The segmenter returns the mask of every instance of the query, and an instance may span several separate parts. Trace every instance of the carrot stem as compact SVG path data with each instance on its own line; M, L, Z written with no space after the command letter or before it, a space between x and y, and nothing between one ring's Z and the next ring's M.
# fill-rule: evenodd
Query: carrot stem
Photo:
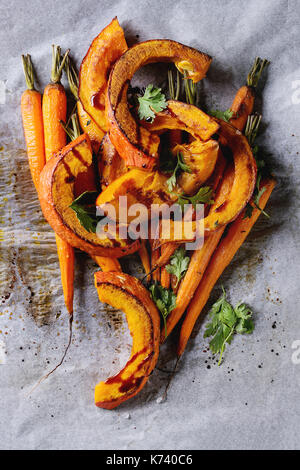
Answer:
M33 65L31 60L31 56L29 54L25 55L22 55L22 60L25 78L26 84L28 90L35 90L34 83L34 74Z
M270 63L267 59L261 59L260 57L256 57L253 65L247 77L247 85L256 88L263 71Z
M51 79L51 83L55 84L60 83L61 78L65 63L68 55L70 51L70 49L67 50L64 55L62 59L61 56L61 50L60 46L52 45L52 58Z

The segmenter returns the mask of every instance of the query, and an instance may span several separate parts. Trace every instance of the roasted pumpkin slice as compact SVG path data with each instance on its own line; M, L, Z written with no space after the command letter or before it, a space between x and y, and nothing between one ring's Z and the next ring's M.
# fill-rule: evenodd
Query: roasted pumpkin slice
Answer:
M127 274L112 272L97 272L95 275L95 283L100 301L109 304L115 308L123 311L126 315L129 329L132 336L132 349L130 358L124 368L116 375L107 379L105 382L100 382L95 389L95 404L99 407L109 409L113 409L125 401L134 396L143 388L156 364L159 352L160 322L160 317L156 307L150 297L149 293L141 283L135 278Z
M178 145L173 148L173 153L181 152L184 161L188 166L191 172L182 172L178 179L178 184L185 194L191 195L195 193L198 189L211 175L214 169L218 156L218 151L219 147L218 142L214 140L210 140L206 142L201 142L200 140L196 140L188 145Z
M138 203L142 204L148 209L150 209L152 204L160 205L165 203L169 205L176 201L177 195L168 193L166 182L168 177L157 171L149 172L137 168L131 170L111 183L98 197L96 201L96 205L105 211L105 204L114 205L116 216L116 220L120 221L119 204L119 200L120 196L127 196L127 208ZM131 218L128 214L127 219L129 222L137 216L133 214ZM147 213L148 217L151 214Z
M191 134L195 139L199 139L205 142L218 132L219 126L215 119L205 113L196 106L173 100L167 101L167 107L164 111L157 113L153 123L144 123L143 125L151 132L159 131L168 129L185 131Z
M96 123L93 119L84 109L81 102L79 100L77 103L77 112L80 124L82 131L88 135L91 141L93 151L97 154L103 138L105 133Z
M134 119L128 107L127 96L127 91L129 83L136 71L144 65L156 62L173 62L181 72L186 71L187 77L197 82L204 77L211 63L211 57L194 49L170 40L150 40L136 45L127 50L114 65L110 75L107 93L107 103L106 107L110 137L112 142L121 156L129 166L138 166L150 170L157 162L158 136L151 134Z
M255 160L248 142L245 136L239 131L229 124L224 121L219 120L220 128L219 132L220 136L224 141L232 152L234 164L234 179L230 193L227 199L224 203L210 211L209 215L204 218L204 231L215 231L221 226L227 224L235 219L243 209L251 197L255 186L257 169ZM171 231L167 233L162 232L161 237L162 242L168 240L185 241L195 238L192 235L187 238L178 238L177 234L183 233L178 227L178 222L171 222ZM196 222L192 222L189 233L195 233L199 228Z
M47 162L40 176L39 194L42 210L46 219L57 234L71 245L85 251L91 255L110 256L119 257L133 252L137 250L139 246L139 242L125 239L99 238L96 233L87 231L81 224L75 212L69 207L74 199L74 186L77 176L88 170L92 163L92 150L89 138L85 133L68 145L54 157Z
M125 39L124 32L115 17L110 24L100 32L100 33L93 41L80 67L78 95L84 109L88 113L104 133L107 129L105 110L105 98L109 73L113 65L116 61L127 49L127 44Z
M129 171L129 169L126 165L124 160L119 155L117 151L111 142L107 133L102 141L99 151L97 155L98 161L98 166L100 179L101 189L104 190L115 180L121 176L125 173Z

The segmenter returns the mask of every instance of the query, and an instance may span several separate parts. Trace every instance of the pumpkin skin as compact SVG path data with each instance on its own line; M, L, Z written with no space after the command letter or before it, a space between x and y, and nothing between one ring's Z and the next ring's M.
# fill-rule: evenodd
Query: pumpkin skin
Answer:
M92 148L95 154L97 154L103 138L105 134L103 130L99 127L93 119L84 109L81 102L79 100L77 103L77 113L80 125L82 131L88 135L91 141Z
M126 165L124 159L121 158L115 148L111 142L108 134L106 134L102 141L97 155L99 175L100 177L100 185L103 192L111 183L124 174L130 170Z
M218 120L220 125L219 134L221 141L226 144L232 152L235 170L235 174L234 179L230 193L227 199L221 206L214 208L204 220L204 231L212 232L234 220L244 208L252 196L255 186L257 170L256 162L246 137L238 130L228 123L224 121ZM178 223L171 221L170 224L171 228L170 232L161 234L161 242L170 241L176 241L180 242L191 241L195 239L195 234L198 228L197 222L192 222L186 231L187 235L183 236L182 231L177 228Z
M85 57L82 62L79 74L79 82L78 95L83 109L93 120L100 129L103 134L107 131L107 127L105 111L105 98L109 74L113 65L120 56L128 49L123 30L118 21L116 16L110 24L106 26L92 42Z
M159 138L155 133L150 133L147 129L136 122L129 109L127 99L127 92L130 81L137 70L147 64L157 62L173 62L181 72L186 71L189 78L196 82L204 77L210 65L212 59L208 55L174 41L168 40L150 40L136 45L127 50L114 65L110 74L107 92L106 108L110 138L117 150L128 166L135 166L151 170L157 162Z
M120 257L135 252L139 247L139 242L125 239L118 239L114 240L109 238L101 239L94 233L88 232L80 223L74 211L69 207L74 199L74 187L77 176L87 171L92 164L92 151L90 139L87 134L83 134L62 149L59 153L49 160L40 174L39 195L42 210L46 219L57 235L74 247L82 250L92 255Z
M156 364L159 352L160 322L160 316L156 307L150 297L149 293L143 285L135 278L125 273L107 272L97 272L95 275L95 286L97 290L100 301L110 305L125 312L131 334L133 338L131 356L124 368L116 375L107 379L106 381L98 383L95 388L95 402L96 406L108 409L112 409L118 406L123 402L133 397L143 388Z

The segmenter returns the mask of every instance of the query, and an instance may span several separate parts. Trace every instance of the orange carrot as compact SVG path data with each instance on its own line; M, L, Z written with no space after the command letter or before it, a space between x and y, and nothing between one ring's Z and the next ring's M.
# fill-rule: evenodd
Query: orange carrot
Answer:
M214 251L216 248L225 229L225 225L215 232L207 235L201 248L193 252L188 269L180 284L176 300L176 306L170 313L167 318L167 334L169 335L179 321L192 298L204 274L206 268ZM215 201L212 207L212 211L216 207L220 206L226 199L230 191L234 177L234 168L230 165L226 171L220 187ZM166 339L164 327L161 332L161 343Z
M66 121L67 105L67 100L65 91L60 81L64 65L69 50L65 53L63 60L61 60L61 50L59 46L52 45L52 59L51 82L45 87L42 106L44 125L45 153L47 161L57 152L66 145L66 134L59 121Z
M161 270L161 286L168 289L170 287L171 277L170 273L166 270L166 269L164 265ZM164 250L165 252L168 248L168 244L166 244L161 247L161 254L160 259L164 254Z
M146 240L141 240L141 244L140 248L138 252L143 266L146 274L150 272L151 267L150 263L150 259L146 244ZM148 283L150 281L151 277L149 274L146 278Z
M162 245L161 246L161 254L156 263L156 267L161 267L167 264L173 254L180 245L179 243L175 242L168 242Z
M159 269L155 269L153 270L157 264L157 260L159 259L160 255L160 248L153 249L153 242L151 239L150 243L151 249L151 272L153 269L152 276L153 281L160 282L160 271Z
M177 352L179 358L184 351L188 340L191 334L196 321L205 305L215 284L225 269L229 264L240 247L243 243L262 211L255 207L254 208L251 218L244 218L244 211L239 216L229 227L227 234L221 241L213 255L202 279L187 310L186 316L182 325ZM260 209L264 208L275 186L276 182L272 179L268 179L261 183L261 187L265 187L266 189L260 198Z
M65 90L60 81L65 60L69 51L68 50L61 61L61 50L59 46L52 46L52 60L51 81L46 87L44 91L42 107L43 116L45 147L46 161L48 161L52 156L66 145L66 134L59 121L66 121L67 105L67 100ZM73 315L74 278L74 251L73 247L56 235L56 241L60 267L62 284L65 302L65 304L70 315Z
M21 111L28 158L31 173L34 184L38 191L39 177L41 172L45 164L44 133L43 127L42 106L41 94L34 88L34 77L33 66L31 61L31 57L28 53L26 56L22 55L22 58L27 89L23 93L21 99Z
M263 70L270 63L265 59L261 60L258 56L253 65L247 78L247 85L242 86L237 92L234 99L230 109L233 113L233 117L229 121L232 125L241 131L243 131L247 122L248 116L252 113L254 104L255 94L255 90Z

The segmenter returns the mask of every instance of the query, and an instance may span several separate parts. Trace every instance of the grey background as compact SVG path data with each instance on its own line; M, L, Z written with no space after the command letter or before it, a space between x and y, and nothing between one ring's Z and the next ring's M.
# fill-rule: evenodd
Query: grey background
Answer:
M0 103L0 215L0 287L2 295L0 313L0 448L7 449L283 449L299 449L299 404L300 366L292 362L293 342L300 339L299 286L299 129L300 104L293 102L293 86L300 77L299 23L300 4L298 0L246 1L147 0L137 1L22 1L14 0L0 3L1 84L6 99ZM67 339L67 316L63 303L53 234L42 218L29 174L24 145L19 105L24 85L20 54L30 52L36 65L41 89L47 84L50 71L50 45L54 43L71 48L73 57L80 63L91 41L116 14L131 44L139 34L141 40L153 38L170 38L191 45L211 54L215 58L202 87L202 105L207 108L227 109L236 90L243 83L255 56L267 57L271 62L261 99L256 102L263 115L264 126L260 141L267 151L279 184L268 206L272 218L259 220L247 241L221 279L233 304L241 299L249 303L255 311L255 332L247 338L237 337L226 351L223 365L219 368L208 350L203 335L204 325L199 321L171 386L167 401L158 403L169 375L163 371L173 368L175 338L162 348L159 366L140 395L113 411L97 409L93 403L93 386L100 380L115 372L126 363L130 349L130 336L122 316L100 305L93 284L94 263L83 253L78 253L76 271L76 319L73 343L64 365L28 397L31 388L43 374L57 363ZM136 258L129 268L141 272ZM216 287L213 298L220 293Z

